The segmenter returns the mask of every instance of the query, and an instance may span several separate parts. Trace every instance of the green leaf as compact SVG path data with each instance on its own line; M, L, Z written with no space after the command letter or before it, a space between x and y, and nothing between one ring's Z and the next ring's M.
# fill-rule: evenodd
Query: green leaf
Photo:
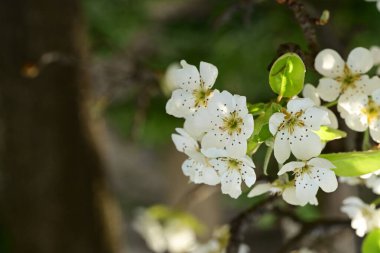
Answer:
M379 253L380 251L380 229L376 229L367 234L367 235L364 240L362 246L362 253Z
M269 76L269 83L273 91L278 94L282 97L286 97L290 98L300 93L303 88L306 68L301 58L297 54L293 53L286 53L277 59L274 63L270 71Z
M359 176L373 172L380 169L380 151L366 151L362 152L355 152L337 153L323 154L319 157L324 158L332 162L336 167L335 171L336 175L341 176Z
M347 133L343 131L325 126L321 126L320 130L314 132L320 137L320 139L325 142L343 138L347 136Z
M259 115L266 112L265 111L267 105L265 103L261 103L251 104L248 103L247 105L249 113L255 115Z

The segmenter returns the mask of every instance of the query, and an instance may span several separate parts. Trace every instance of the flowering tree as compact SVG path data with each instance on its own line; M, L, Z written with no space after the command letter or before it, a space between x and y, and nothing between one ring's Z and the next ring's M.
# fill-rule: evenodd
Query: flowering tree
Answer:
M210 63L201 62L198 67L182 60L179 67L175 65L168 69L165 79L172 94L166 105L166 113L184 120L183 127L177 129L172 138L177 150L189 156L182 164L182 172L193 184L205 184L220 187L221 193L229 195L232 201L242 195L244 187L249 197L258 199L257 203L237 216L225 227L215 232L215 236L206 244L198 243L190 231L197 222L188 218L183 218L185 214L162 207L155 207L141 212L136 227L156 252L250 252L243 242L247 226L258 213L270 212L287 217L302 226L301 231L284 245L281 252L289 252L296 249L303 237L317 229L324 228L351 226L359 237L363 237L362 253L380 252L380 216L379 199L374 199L370 204L365 203L356 195L343 200L341 210L351 220L335 220L323 219L307 223L288 210L288 206L318 205L318 189L330 194L338 188L338 179L343 183L365 185L376 193L380 193L380 91L380 78L370 70L380 63L379 48L356 47L349 53L346 62L334 48L320 50L316 39L315 26L327 23L330 15L326 10L319 19L312 18L304 9L303 4L295 0L277 0L278 3L287 5L293 12L304 33L309 50L305 52L287 48L271 65L268 76L268 82L273 92L273 99L268 102L247 100L245 96L233 94L226 90L220 91L214 88L217 84L218 68ZM362 150L336 153L323 153L326 143L348 136L346 132L338 128L338 118L342 119L347 127L356 132L362 132ZM252 159L259 149L266 149L266 155L260 179ZM313 68L320 74L319 82L315 84L304 84L305 74ZM146 227L154 227L160 233L160 238L152 238L156 234ZM274 160L278 166L267 170ZM302 248L298 252L309 252L313 249Z

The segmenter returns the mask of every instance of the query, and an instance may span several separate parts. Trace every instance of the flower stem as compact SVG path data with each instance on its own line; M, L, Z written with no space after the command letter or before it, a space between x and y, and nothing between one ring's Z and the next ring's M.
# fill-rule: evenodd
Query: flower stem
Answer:
M268 175L268 171L267 173L269 163L273 150L273 145L269 145L267 150L265 156L263 168L264 175Z
M363 137L362 148L363 151L370 150L371 148L371 146L369 134L369 130L367 129L364 133Z
M331 102L330 102L323 105L323 106L328 108L333 106L337 104L338 102L338 100L336 100Z

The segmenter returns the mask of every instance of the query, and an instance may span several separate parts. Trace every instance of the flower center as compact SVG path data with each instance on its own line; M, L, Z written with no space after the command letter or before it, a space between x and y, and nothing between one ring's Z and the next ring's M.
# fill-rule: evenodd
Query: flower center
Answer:
M240 169L242 163L238 160L234 159L228 159L228 165L229 169L241 170Z
M223 118L222 117L223 122L223 126L222 126L219 128L223 131L227 131L229 135L231 135L235 132L236 132L240 134L242 130L243 120L238 114L236 111L233 111L227 116Z
M294 134L293 133L296 127L302 127L306 125L304 123L300 118L304 112L302 110L297 112L294 114L293 114L289 112L284 109L284 110L281 112L285 114L284 122L280 124L279 129L280 130L287 129L290 134Z
M355 88L356 86L356 81L360 79L361 75L352 73L350 69L349 69L347 65L346 64L344 68L344 72L343 76L339 77L338 76L335 80L341 83L341 92L343 92L350 88Z
M380 106L371 98L369 98L369 100L368 104L365 108L364 107L362 111L367 117L369 122L370 122L379 118L380 114Z
M201 88L193 91L193 95L195 98L195 107L199 107L201 106L206 107L209 99L207 98L211 95L212 91L209 89L205 89L201 84Z

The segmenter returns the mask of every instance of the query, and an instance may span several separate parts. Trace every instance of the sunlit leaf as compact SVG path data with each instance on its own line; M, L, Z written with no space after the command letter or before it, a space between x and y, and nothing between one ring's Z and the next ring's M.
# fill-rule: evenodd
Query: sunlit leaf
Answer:
M380 151L366 151L362 152L354 152L338 153L322 154L320 157L324 158L332 162L336 166L335 173L339 176L358 176L370 173L380 169Z
M293 53L286 53L276 60L273 65L270 71L269 76L269 83L273 91L278 94L282 97L292 97L300 93L303 88L306 68L301 58L297 54Z
M325 126L321 126L320 130L314 132L320 137L320 139L325 142L343 138L347 136L347 133L343 131Z
M362 253L379 253L380 251L380 229L376 229L376 230L371 231L365 238L362 245Z

